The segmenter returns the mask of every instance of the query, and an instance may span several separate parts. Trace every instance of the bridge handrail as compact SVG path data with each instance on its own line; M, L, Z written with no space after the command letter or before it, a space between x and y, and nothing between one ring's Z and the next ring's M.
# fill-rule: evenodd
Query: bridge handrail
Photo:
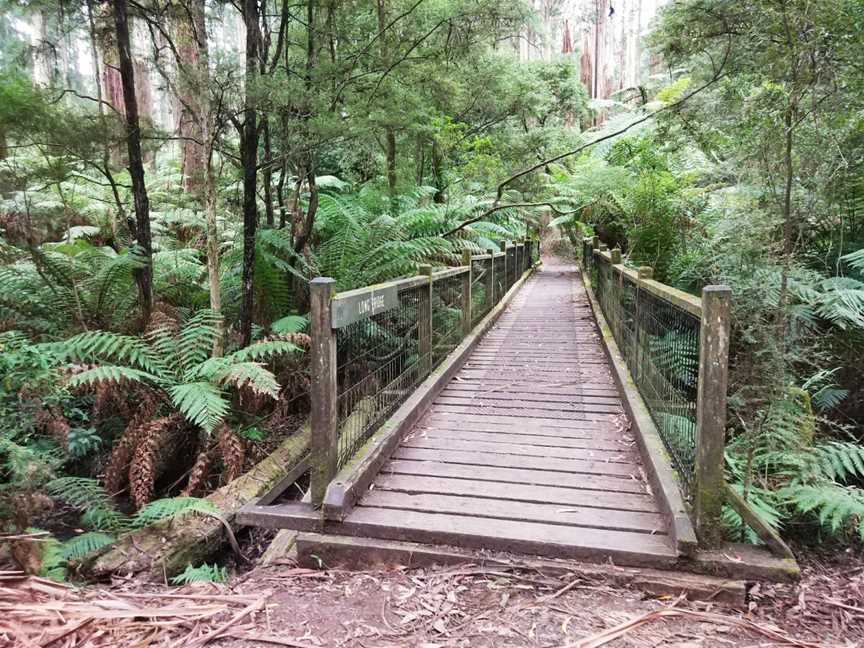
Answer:
M420 266L420 275L337 293L334 279L321 277L311 280L310 318L312 343L310 354L311 384L311 497L314 504L322 503L328 486L339 469L351 460L366 441L412 392L459 344L512 286L539 258L539 240L526 240L516 244L504 243L501 252L474 255L464 250L461 265L434 271L431 266Z
M582 239L582 266L586 284L592 291L637 387L680 476L683 489L690 500L697 533L705 545L717 544L722 534L720 517L726 493L724 470L726 399L728 371L730 289L725 286L705 286L700 298L654 280L652 267L633 268L624 267L620 249L606 250L597 237Z

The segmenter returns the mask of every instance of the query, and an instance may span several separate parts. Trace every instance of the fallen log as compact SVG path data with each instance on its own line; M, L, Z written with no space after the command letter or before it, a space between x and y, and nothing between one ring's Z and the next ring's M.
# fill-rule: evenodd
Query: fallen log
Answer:
M308 421L303 427L285 441L272 453L247 472L219 489L206 498L221 511L221 518L193 513L188 513L177 519L165 520L120 536L116 543L86 557L75 569L76 573L89 580L105 580L116 574L135 575L148 579L162 581L184 570L188 564L198 564L221 547L228 537L223 522L233 526L234 515L242 506L266 493L307 455L311 431Z

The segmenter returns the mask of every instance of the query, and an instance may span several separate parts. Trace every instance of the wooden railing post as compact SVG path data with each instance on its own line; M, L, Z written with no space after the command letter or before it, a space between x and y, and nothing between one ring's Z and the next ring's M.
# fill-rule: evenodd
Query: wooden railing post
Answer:
M424 374L428 374L431 370L433 363L432 354L433 330L432 319L433 315L432 308L432 265L424 264L419 266L419 273L428 277L428 286L421 290L418 309L418 350L421 360Z
M718 546L722 541L721 515L725 496L724 462L730 319L731 289L726 286L706 286L702 292L702 311L700 333L700 348L697 408L696 456L694 470L693 507L697 535L701 543L707 547Z
M600 240L598 236L593 236L592 239L592 250L596 250L600 248Z
M484 285L486 304L486 312L490 311L495 306L495 263L494 250L490 250L489 268L485 276L485 285Z
M473 274L472 255L470 250L463 250L462 259L462 265L468 267L468 272L462 275L462 303L461 308L463 337L470 334L472 326L472 294Z
M649 266L641 266L637 268L637 285L635 305L634 348L634 366L632 372L632 376L638 386L644 373L642 361L640 357L644 344L644 340L645 334L642 327L643 291L643 282L653 278L653 268Z
M336 340L331 324L332 299L335 291L335 279L320 277L310 281L310 314L311 336L310 361L311 381L310 393L311 407L311 472L310 483L312 504L320 505L324 498L328 485L336 474L338 467L337 369Z
M612 264L622 264L622 254L620 248L613 248L610 252L610 258Z
M508 247L509 245L507 241L501 242L501 248L504 253L502 291L502 297L507 292L509 288L508 283L508 264Z

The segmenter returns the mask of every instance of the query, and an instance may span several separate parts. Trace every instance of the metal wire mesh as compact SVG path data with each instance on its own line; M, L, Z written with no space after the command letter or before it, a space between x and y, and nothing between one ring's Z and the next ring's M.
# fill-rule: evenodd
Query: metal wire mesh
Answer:
M639 293L639 339L635 349L635 379L661 436L688 488L692 480L696 449L696 418L699 366L699 344L700 320L696 316L642 289Z
M419 316L422 291L429 291L428 285L399 291L399 306L337 330L337 350L338 466L343 466L356 452L381 422L387 418L409 395L426 374L426 365L419 356Z
M472 327L474 326L489 313L494 303L494 288L490 291L486 288L490 285L489 281L492 271L492 257L472 260L472 285L471 289L472 303Z
M462 310L463 280L464 272L435 280L432 285L432 368L436 367L460 342L462 338Z
M495 287L494 302L498 303L506 292L505 261L505 256L503 252L494 257L494 277Z
M607 258L592 251L590 240L583 243L583 268L624 359L682 479L685 489L689 491L692 482L696 450L697 403L699 368L699 350L700 318L672 302L650 291L626 274L615 270Z
M515 282L516 278L516 263L517 247L508 247L506 250L506 288L505 292L510 289Z

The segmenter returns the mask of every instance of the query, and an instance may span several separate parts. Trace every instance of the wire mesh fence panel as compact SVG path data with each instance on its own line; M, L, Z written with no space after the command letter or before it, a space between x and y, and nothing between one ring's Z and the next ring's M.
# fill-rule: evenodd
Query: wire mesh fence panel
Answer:
M595 287L595 291L597 299L611 329L614 331L618 314L617 309L616 297L614 293L614 289L611 262L599 256L595 258L594 278L592 276L592 283Z
M494 257L494 280L495 284L494 297L494 303L498 303L506 292L505 261L504 253L501 254Z
M699 369L699 346L700 318L645 290L638 292L638 341L635 346L632 373L656 426L688 489L692 481L696 450L697 404Z
M506 265L507 269L506 288L505 292L510 289L515 282L516 278L516 257L517 251L516 247L509 247L506 251Z
M488 294L487 286L489 285L489 275L492 271L493 258L488 259L472 260L472 284L471 288L472 310L472 327L478 323L488 314L492 307L494 295Z
M456 348L461 341L463 332L462 327L462 311L463 273L461 273L434 280L432 284L432 349L431 353L433 369Z
M426 375L427 364L422 362L419 356L419 322L420 306L424 290L428 294L428 284L401 290L398 294L398 306L341 328L337 332L337 373L338 463L340 468L352 457L379 425L407 398Z
M583 265L602 312L662 439L673 460L688 494L692 482L696 451L697 405L699 370L699 338L701 322L699 317L641 286L633 277L614 269L609 259L601 254L595 254L589 241L583 241Z

